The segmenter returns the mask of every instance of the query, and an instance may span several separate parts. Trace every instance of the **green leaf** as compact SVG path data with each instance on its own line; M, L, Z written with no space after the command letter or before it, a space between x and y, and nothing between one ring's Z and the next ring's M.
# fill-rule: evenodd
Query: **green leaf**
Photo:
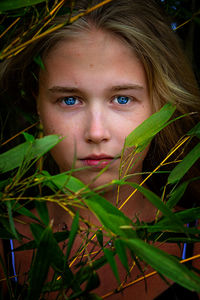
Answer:
M115 248L118 255L120 259L120 260L127 272L129 272L128 260L125 247L124 243L119 239L115 240Z
M26 141L31 142L31 143L35 141L35 140L34 136L25 132L22 133Z
M169 278L188 289L194 291L200 292L200 277L191 271L187 269L187 267L182 264L180 264L178 260L174 257L173 257L159 249L154 247L155 246L150 245L139 239L131 239L123 241L136 255L149 264L156 270L163 275Z
M31 231L37 244L38 244L42 235L44 231L44 227L43 227L40 225L36 223L31 223L30 226Z
M100 246L103 247L103 235L102 230L98 230L96 233L97 239L99 243Z
M0 3L0 12L11 10L19 9L19 8L31 6L35 5L39 3L46 2L46 0L1 0Z
M49 267L53 263L51 262L56 263L57 268L62 270L64 266L64 260L62 256L62 252L54 238L53 235L52 229L48 226L43 232L40 239L37 252L36 254L30 274L29 280L29 284L28 295L26 300L39 299L41 294L44 283L48 274Z
M192 166L200 157L200 143L198 143L184 158L171 172L168 178L168 184L173 184L179 181L187 172Z
M9 220L11 232L12 232L16 239L19 239L19 237L15 228L15 226L12 214L12 205L10 201L7 201L6 203L8 211Z
M105 199L97 194L91 192L87 194L87 198L84 201L92 212L95 214L105 228L106 228L112 232L117 235L124 236L125 238L127 232L123 230L119 227L123 226L128 226L132 225L132 221L127 217L118 209ZM132 234L134 234L133 230L132 232L131 230Z
M67 249L66 254L66 258L65 256L66 261L68 260L73 244L78 231L79 225L79 213L78 210L73 220L69 236L69 240Z
M40 220L29 210L23 206L22 207L19 203L15 203L15 206L13 211L25 216L29 217L30 218L40 222Z
M200 121L199 123L195 125L195 127L190 130L187 135L198 136L196 137L200 138Z
M181 231L185 232L185 230L187 230L182 222L178 217L178 216L173 213L161 200L156 194L149 190L145 188L144 187L132 182L125 182L116 180L113 182L120 184L128 184L132 186L137 189L140 192L156 207L161 211L164 216L168 217L172 224L176 224L176 225Z
M189 181L185 182L184 182L180 185L174 190L173 191L171 194L169 199L167 200L166 205L169 209L172 209L179 201L183 196L186 190L189 183Z
M103 250L107 260L112 270L114 275L117 280L118 284L120 284L120 280L118 271L116 263L113 252L109 249L105 248Z
M57 144L61 141L60 140L59 136L55 135L50 135L40 139L36 139L35 142L31 143L30 142L26 142L17 146L2 154L0 154L0 172L6 172L16 168L17 167L22 166L20 165L24 162L23 161L29 162L33 159L36 158L38 159L52 148Z
M45 171L44 173L43 171L44 179L43 183L49 187L53 189L54 186L56 186L59 190L64 188L67 189L68 189L73 192L77 192L81 190L81 189L85 189L86 187L80 180L70 175L63 173L56 175L52 176ZM87 190L89 190L88 187Z
M37 242L36 244L35 240L33 240L23 245L16 248L15 247L15 251L22 251L29 250L37 248ZM67 231L63 231L65 232L55 232L53 235L57 243L61 242L65 240L69 237L69 232ZM38 237L40 237L39 235ZM39 234L40 236L40 233Z
M47 207L46 202L42 201L35 201L35 205L38 213L43 223L47 226L49 225L49 216Z
M99 277L95 271L93 271L89 277L85 290L85 292L88 292L95 289L96 288L100 285L100 282ZM87 297L87 299L91 299L93 298Z
M42 70L45 70L45 68L44 64L40 55L38 55L34 57L34 60Z
M136 148L136 153L141 151L146 148L146 147L150 142L154 136L168 124L167 122L175 111L175 107L172 104L168 103L161 108L161 110L153 114L135 129L130 133L126 139L125 144L126 147L130 147L135 146Z

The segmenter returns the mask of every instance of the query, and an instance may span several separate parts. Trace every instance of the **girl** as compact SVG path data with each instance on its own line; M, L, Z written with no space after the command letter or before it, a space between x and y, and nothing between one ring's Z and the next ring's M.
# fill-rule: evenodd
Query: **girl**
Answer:
M59 29L30 44L21 54L7 60L3 68L2 82L5 88L10 82L12 86L11 95L20 81L21 87L25 93L24 99L34 104L43 127L45 135L58 134L64 139L50 151L61 173L73 169L79 169L72 174L93 189L105 184L104 197L115 206L117 197L120 205L133 192L130 187L124 186L119 189L108 184L114 179L119 179L120 159L125 139L129 133L166 103L170 102L177 105L176 116L191 112L197 112L197 114L182 119L168 126L157 135L149 146L134 158L133 166L126 175L135 174L128 180L140 184L142 180L142 172L152 171L168 153L178 140L182 136L191 129L199 118L199 92L192 72L180 48L176 37L164 19L162 13L152 0L115 0L108 3L80 18L72 24L63 26ZM173 291L168 290L168 285L157 276L148 281L149 290L145 291L143 282L135 286L125 289L122 293L116 294L109 299L154 299L167 291L167 297L178 297L178 288ZM156 215L156 209L141 193L136 193L121 210L130 218L137 217L145 222L152 222ZM97 292L100 296L116 288L116 283L108 266L101 269L99 273L101 284ZM50 217L54 222L54 229L58 231L63 224L70 225L70 219L63 210L54 205L48 205ZM148 188L160 194L165 177L159 175L147 183ZM78 0L75 4L75 11L84 11L88 6L97 4L101 1ZM182 202L182 206L189 206L185 201L192 192L194 202L198 200L199 193L194 182ZM162 247L169 253L181 257L181 250L177 246L168 244ZM23 257L19 254L15 256L17 270L20 264L30 264L30 256ZM81 215L92 223L99 224L89 211L82 211ZM31 237L27 227L17 224L18 231ZM60 24L66 21L66 15L55 19L52 24ZM40 68L33 58L41 57L44 67ZM124 157L129 157L130 151L125 150ZM98 177L98 173L106 167L105 171ZM132 276L138 276L134 268ZM22 266L21 273L25 272L26 268ZM192 174L197 174L198 170L194 169ZM76 240L77 248L80 241ZM121 266L120 273L124 273Z

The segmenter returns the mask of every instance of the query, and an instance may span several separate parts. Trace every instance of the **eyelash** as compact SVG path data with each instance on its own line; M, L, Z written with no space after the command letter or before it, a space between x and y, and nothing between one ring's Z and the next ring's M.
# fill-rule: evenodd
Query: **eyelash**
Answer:
M116 95L118 96L114 96L114 99L113 97L112 102L117 104L118 105L123 106L127 105L131 102L133 101L133 97L126 96L122 95ZM58 99L61 103L67 106L73 106L77 105L76 101L77 103L77 100L79 105L81 102L77 96L68 96ZM117 98L121 98L122 103L116 102L120 99ZM68 101L68 104L65 102Z

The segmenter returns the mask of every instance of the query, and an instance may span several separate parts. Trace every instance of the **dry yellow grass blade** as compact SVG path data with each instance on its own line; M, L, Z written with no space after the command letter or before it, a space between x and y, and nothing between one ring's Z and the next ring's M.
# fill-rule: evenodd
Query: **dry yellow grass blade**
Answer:
M45 36L46 35L51 33L61 28L65 25L65 21L64 23L58 24L58 25L51 28L27 41L16 47L12 49L6 53L5 52L0 55L0 59L10 58L11 57L16 55L22 51L25 47L37 40ZM99 4L92 7L83 12L79 13L79 14L70 18L69 23L70 24L72 23L81 17L88 14L98 8L114 0L105 0L100 3Z

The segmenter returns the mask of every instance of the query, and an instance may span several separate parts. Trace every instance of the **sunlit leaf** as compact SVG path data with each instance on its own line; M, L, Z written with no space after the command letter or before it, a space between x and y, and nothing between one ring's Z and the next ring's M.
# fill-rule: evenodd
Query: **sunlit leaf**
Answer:
M92 193L88 193L87 198L83 200L88 206L91 211L96 215L101 222L103 226L108 229L115 234L118 235L126 236L126 232L119 227L124 225L128 226L132 224L132 221L127 217L118 209L105 199L97 194L90 192ZM132 234L134 234L132 230Z
M56 145L60 140L59 136L55 135L50 135L40 139L36 139L35 142L31 143L32 142L26 142L15 147L0 155L0 172L5 172L9 171L18 167L22 164L25 159L27 163L28 162L31 162L30 161L35 158L39 158L38 159Z
M169 104L164 105L161 110L153 114L135 129L130 133L125 142L125 146L129 147L134 146L136 147L136 153L142 151L150 142L154 136L168 124L167 122L175 111L175 107L171 104L167 103Z

